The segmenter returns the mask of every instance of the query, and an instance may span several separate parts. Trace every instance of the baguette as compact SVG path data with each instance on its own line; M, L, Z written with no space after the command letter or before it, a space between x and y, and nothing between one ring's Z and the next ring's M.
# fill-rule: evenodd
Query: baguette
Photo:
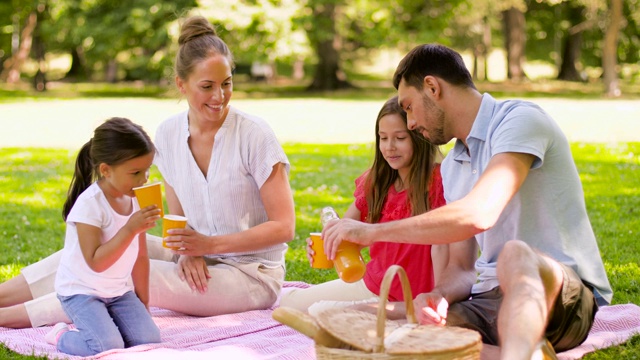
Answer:
M349 345L338 339L319 326L315 319L310 315L296 309L287 307L279 307L274 310L272 314L273 319L296 330L314 340L316 344L330 348L352 349Z

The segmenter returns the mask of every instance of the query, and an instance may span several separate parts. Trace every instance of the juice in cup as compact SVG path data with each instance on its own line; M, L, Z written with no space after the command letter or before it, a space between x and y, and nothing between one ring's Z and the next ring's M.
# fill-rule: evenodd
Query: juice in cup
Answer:
M169 236L168 230L172 229L181 228L185 228L187 224L187 218L182 216L168 214L163 217L163 241L162 243L163 247L173 249L179 249L175 247L168 247L164 239Z
M335 268L340 279L348 283L353 283L363 278L366 269L364 262L360 252L359 245L346 241L342 241L338 248L334 262Z
M323 241L321 237L321 233L317 232L311 232L310 236L312 243L311 247L314 252L313 259L312 268L327 269L335 267L333 261L329 260L326 255L324 251L324 246Z
M161 188L161 183L157 182L157 183L148 184L140 187L133 188L135 195L141 209L154 204L160 209L160 217L162 218L164 214L163 210L163 206Z

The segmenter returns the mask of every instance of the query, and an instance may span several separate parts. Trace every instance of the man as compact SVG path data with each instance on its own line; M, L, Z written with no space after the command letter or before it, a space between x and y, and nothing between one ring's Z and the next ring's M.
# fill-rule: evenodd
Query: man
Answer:
M529 359L540 344L552 344L557 352L578 346L587 336L599 304L611 302L612 294L586 210L583 191L567 140L555 122L539 106L523 101L497 101L489 95L478 92L459 54L444 46L427 44L416 47L401 61L394 75L394 85L398 91L400 105L406 110L410 129L418 131L433 144L442 145L455 138L456 144L444 160L441 168L447 205L418 216L390 223L368 224L344 219L330 223L322 233L329 258L334 257L338 245L343 238L366 246L376 239L388 241L430 244L451 243L452 256L447 269L431 293L420 295L414 300L421 323L443 323L471 328L480 332L485 343L501 345L501 359ZM482 252L475 262L476 280L469 280L469 264L475 258L474 238Z

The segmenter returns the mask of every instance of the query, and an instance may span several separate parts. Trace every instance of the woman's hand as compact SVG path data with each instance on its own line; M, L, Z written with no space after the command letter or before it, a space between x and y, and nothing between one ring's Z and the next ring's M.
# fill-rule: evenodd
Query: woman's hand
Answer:
M168 235L164 240L168 248L172 249L176 254L192 256L202 256L216 253L212 250L213 240L216 237L208 237L190 228L185 228L183 229L177 228L168 230Z
M197 291L202 294L206 293L208 288L208 281L211 277L205 261L202 256L180 256L177 264L179 276L182 280L187 282L193 291Z

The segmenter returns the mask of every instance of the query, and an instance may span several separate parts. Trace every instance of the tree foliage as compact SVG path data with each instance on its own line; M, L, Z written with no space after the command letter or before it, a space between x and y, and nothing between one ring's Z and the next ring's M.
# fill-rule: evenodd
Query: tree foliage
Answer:
M315 67L312 88L331 89L349 85L349 75L357 71L355 66L383 48L403 53L419 43L438 42L472 54L474 59L474 76L487 78L487 56L491 47L506 47L508 55L514 49L513 36L518 34L516 45L521 47L521 53L510 61L521 65L522 59L542 61L557 65L561 79L583 80L587 69L599 69L602 65L605 34L608 27L608 0L293 0L138 0L131 2L111 0L6 0L0 3L0 58L5 66L17 48L15 41L38 3L46 4L46 11L39 23L40 48L31 50L32 59L42 52L71 55L72 65L68 75L70 79L155 81L170 78L172 58L175 53L179 18L189 13L203 14L216 25L219 35L230 45L239 66L248 66L253 62L267 63L304 61ZM640 0L623 0L618 44L613 54L619 64L637 64L640 60ZM505 32L509 12L519 13L522 27ZM481 62L486 71L478 71Z
M328 90L347 86L345 73L356 60L367 57L372 49L391 48L405 50L419 43L430 42L447 42L447 35L443 30L455 13L455 8L462 0L449 1L441 0L420 1L416 0L396 0L392 1L368 0L343 1L339 0L306 0L298 16L293 19L296 25L305 30L311 46L315 51L317 65L311 89Z
M49 43L52 51L71 53L75 50L90 74L101 71L108 80L124 79L129 80L159 80L168 75L168 68L171 62L166 56L171 42L168 31L181 12L197 5L194 0L177 0L173 1L139 0L128 2L112 0L68 0L63 2L53 2L50 10L52 21L47 24L45 33L49 34ZM109 79L110 75L116 78Z

